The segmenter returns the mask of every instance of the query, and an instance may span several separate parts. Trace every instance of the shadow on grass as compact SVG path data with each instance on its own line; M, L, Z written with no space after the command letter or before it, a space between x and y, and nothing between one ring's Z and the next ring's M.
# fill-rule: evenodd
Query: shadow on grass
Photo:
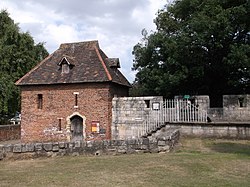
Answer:
M212 150L217 152L224 153L240 154L243 155L250 156L250 145L248 144L234 143L221 142L219 143L215 143L209 146Z

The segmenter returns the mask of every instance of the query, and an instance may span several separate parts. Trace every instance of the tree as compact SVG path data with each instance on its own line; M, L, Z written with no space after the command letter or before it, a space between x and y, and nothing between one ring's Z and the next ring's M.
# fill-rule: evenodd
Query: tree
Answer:
M181 94L206 94L210 96L212 106L216 106L220 105L220 99L223 94L227 94L250 93L250 87L250 2L247 0L210 0L206 1L202 0L176 0L173 4L159 11L155 23L157 27L157 31L143 38L143 40L134 46L133 54L135 58L134 60L133 69L137 71L135 83L139 89L146 95L156 94L168 97Z
M4 10L0 12L0 124L17 111L20 111L20 94L18 89L15 85L15 82L25 74L48 54L42 43L35 44L33 39L28 32L25 33L21 32L18 26L9 16L8 11Z

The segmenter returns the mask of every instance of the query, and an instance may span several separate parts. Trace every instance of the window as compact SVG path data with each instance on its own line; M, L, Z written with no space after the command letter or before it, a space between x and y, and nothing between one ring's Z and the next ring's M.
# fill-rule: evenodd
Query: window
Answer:
M57 119L59 120L58 123L58 131L61 131L62 129L62 123L61 125L62 121L62 118Z
M245 107L246 107L245 99L243 97L239 97L238 99L239 105L240 108Z
M146 108L150 108L150 100L144 100L145 104L146 104Z
M69 73L69 65L67 63L63 63L62 66L62 73L66 73L65 74Z
M74 92L75 98L75 103L74 108L78 108L78 98L79 92Z
M37 98L38 109L42 109L43 107L43 95L42 94L38 94L38 98L37 96L38 100Z

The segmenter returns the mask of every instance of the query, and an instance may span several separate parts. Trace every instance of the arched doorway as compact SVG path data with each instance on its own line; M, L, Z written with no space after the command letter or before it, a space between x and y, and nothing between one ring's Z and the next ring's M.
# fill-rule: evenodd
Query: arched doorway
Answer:
M85 139L86 137L86 133L85 131L86 127L85 120L86 122L86 117L82 115L78 112L74 112L74 113L66 118L67 122L67 137L68 141L74 141L81 140L81 141Z
M71 128L72 141L78 141L78 140L82 141L83 139L83 120L80 116L76 115L70 118Z

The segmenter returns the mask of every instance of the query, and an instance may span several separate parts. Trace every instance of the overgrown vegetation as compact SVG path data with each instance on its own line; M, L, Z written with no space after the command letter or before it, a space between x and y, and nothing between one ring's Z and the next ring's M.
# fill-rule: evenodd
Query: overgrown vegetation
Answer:
M180 144L176 152L164 154L140 154L130 155L89 157L85 156L73 157L58 157L46 159L27 160L19 161L4 161L0 162L0 186L110 186L189 186L199 187L206 186L228 186L226 187L235 186L249 186L250 180L250 140L239 140L235 141L231 140L189 139L182 139Z
M23 33L10 17L6 10L2 10L0 13L0 124L6 123L6 120L12 116L18 111L20 112L20 94L18 89L15 85L15 82L25 74L40 61L48 55L48 53L44 47L42 43L35 44L34 40L28 32Z
M250 1L246 0L211 0L207 1L201 0L175 0L173 4L159 11L155 23L157 27L157 31L149 34L144 30L142 32L143 36L142 40L134 48L133 53L135 57L133 69L138 71L132 92L133 95L162 95L166 97L171 97L175 95L198 95L210 95L211 106L222 106L221 96L227 94L235 94L250 93L250 23L249 19L250 15Z

